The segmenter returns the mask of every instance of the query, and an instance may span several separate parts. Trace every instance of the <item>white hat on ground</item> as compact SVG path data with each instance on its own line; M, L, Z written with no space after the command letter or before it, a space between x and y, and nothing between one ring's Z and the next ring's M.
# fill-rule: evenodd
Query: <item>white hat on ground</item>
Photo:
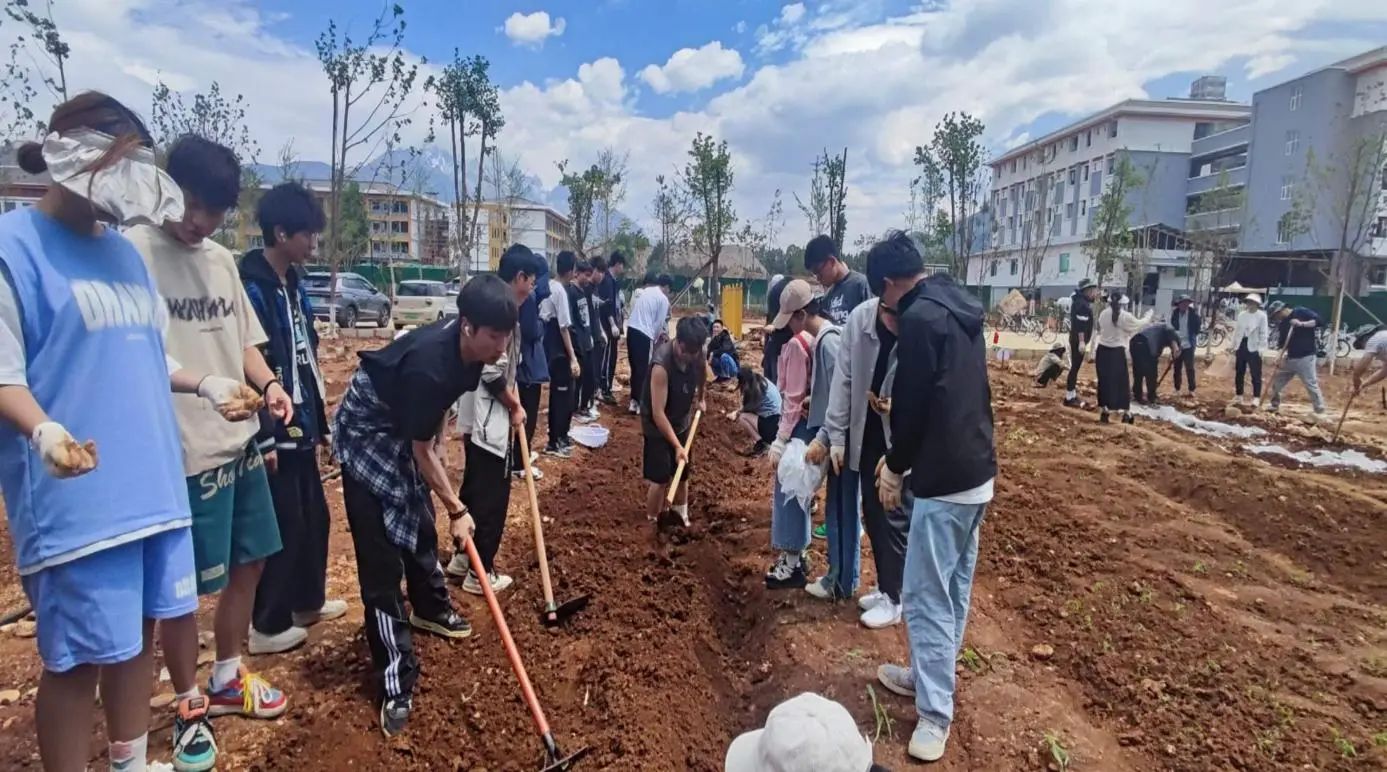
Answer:
M840 704L814 693L807 692L779 704L770 711L764 728L740 735L729 747L725 761L726 772L868 772L873 764L872 749L849 712Z

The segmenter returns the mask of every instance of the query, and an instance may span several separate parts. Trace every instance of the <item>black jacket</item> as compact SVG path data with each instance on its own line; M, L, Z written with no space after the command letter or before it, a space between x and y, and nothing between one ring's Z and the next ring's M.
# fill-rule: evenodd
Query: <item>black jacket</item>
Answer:
M970 490L994 478L997 472L983 324L983 308L980 302L948 276L939 273L923 280L901 300L897 346L898 365L893 391L896 395L890 414L892 445L886 463L898 474L912 469L910 488L917 498L933 498Z
M724 353L729 354L735 359L737 359L737 353L736 346L731 337L729 331L724 330L716 336L710 339L708 345L708 356L710 361L715 359L720 355Z
M1092 304L1082 292L1076 290L1071 299L1070 321L1071 349L1075 343L1086 343L1092 338L1093 328L1093 317Z
M238 266L242 282L269 341L261 347L268 365L290 395L294 395L297 381L303 403L295 405L294 415L288 426L270 417L267 409L260 412L261 427L256 439L261 450L292 445L302 448L311 448L330 431L320 390L312 365L305 362L296 362L291 329L293 321L279 295L281 288L285 289L288 299L298 304L306 329L307 337L315 358L318 347L318 337L313 325L314 316L302 280L302 270L291 266L283 283L259 248L245 254Z
M1192 306L1186 313L1182 313L1178 308L1172 312L1171 323L1178 331L1182 324L1186 326L1187 339L1189 343L1189 349L1194 349L1197 345L1197 339L1202 330L1202 321L1197 311Z

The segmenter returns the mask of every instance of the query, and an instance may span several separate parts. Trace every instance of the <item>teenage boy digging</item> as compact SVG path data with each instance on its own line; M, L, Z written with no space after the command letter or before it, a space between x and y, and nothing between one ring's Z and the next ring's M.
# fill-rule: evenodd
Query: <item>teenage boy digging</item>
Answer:
M344 501L355 549L368 641L381 694L380 727L387 737L404 730L412 707L412 692L420 670L411 644L411 626L449 638L468 637L472 627L453 610L438 557L433 494L441 500L450 521L449 535L456 545L473 537L475 523L455 493L434 441L451 407L462 395L478 387L484 366L498 362L508 347L519 316L513 289L496 276L484 275L471 279L458 294L459 317L416 329L379 350L364 353L333 421L333 448L341 464ZM400 580L405 580L411 610L406 612Z
M707 369L703 357L709 329L700 319L685 317L678 322L674 340L660 343L651 355L650 371L640 403L643 438L643 476L648 483L647 516L654 521L662 512L668 487L679 462L685 460L686 464L675 499L673 511L687 527L690 523L688 505L688 482L693 471L684 447L687 442L694 406L703 411Z
M306 626L345 615L347 604L342 600L325 598L330 521L318 463L317 448L326 444L328 431L323 385L317 357L318 337L313 325L313 313L303 281L303 267L311 258L326 217L310 191L295 183L283 183L264 194L257 207L257 218L267 247L247 252L239 266L247 295L269 340L262 347L275 376L294 400L293 418L281 421L263 415L257 442L265 458L283 549L267 560L256 594L249 648L251 655L277 653L297 646L307 638Z
M275 718L287 709L287 697L241 665L241 651L249 628L256 587L266 558L280 550L281 541L262 456L253 441L256 422L228 423L205 400L189 395L175 395L173 402L179 426L192 524L198 595L218 594L214 621L216 656L205 702L196 683L197 625L192 616L162 622L160 635L178 700L174 763L181 769L205 769L204 760L216 752L201 717L237 713L258 718ZM266 337L246 297L232 254L209 237L221 227L226 212L236 206L241 182L239 165L231 150L198 137L185 135L168 152L167 171L183 192L185 206L182 221L132 227L126 234L143 257L169 310L166 350L179 363L194 370L248 383L264 394L270 415L284 421L293 415L292 401L257 349Z

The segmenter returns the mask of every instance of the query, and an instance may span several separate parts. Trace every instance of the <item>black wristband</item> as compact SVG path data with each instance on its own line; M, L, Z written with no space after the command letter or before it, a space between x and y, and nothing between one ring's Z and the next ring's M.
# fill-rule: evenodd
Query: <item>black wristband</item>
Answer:
M267 392L269 387L274 384L280 384L282 388L283 386L282 382L277 378L272 378L263 385L260 389L260 393L262 396Z

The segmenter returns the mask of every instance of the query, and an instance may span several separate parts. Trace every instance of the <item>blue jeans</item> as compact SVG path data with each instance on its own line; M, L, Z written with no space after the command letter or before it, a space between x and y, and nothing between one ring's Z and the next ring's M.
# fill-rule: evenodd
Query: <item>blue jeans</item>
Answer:
M723 353L712 360L711 365L715 377L721 379L727 379L734 378L738 375L739 367L735 358L731 354Z
M955 662L962 645L977 557L979 529L987 506L957 504L931 499L917 499L914 504L907 545L902 592L902 601L916 686L917 715L946 730L954 717Z
M861 530L858 496L859 474L847 468L845 464L841 475L835 474L830 470L827 476L827 491L825 508L828 570L827 575L830 584L839 597L850 598L857 588L860 568Z
M811 526L809 512L795 500L788 497L783 493L778 479L778 475L774 475L775 479L773 489L771 534L773 550L785 552L802 552L809 546L811 537ZM791 439L800 439L807 443L812 440L813 434L807 427L805 421L801 420L792 431Z

